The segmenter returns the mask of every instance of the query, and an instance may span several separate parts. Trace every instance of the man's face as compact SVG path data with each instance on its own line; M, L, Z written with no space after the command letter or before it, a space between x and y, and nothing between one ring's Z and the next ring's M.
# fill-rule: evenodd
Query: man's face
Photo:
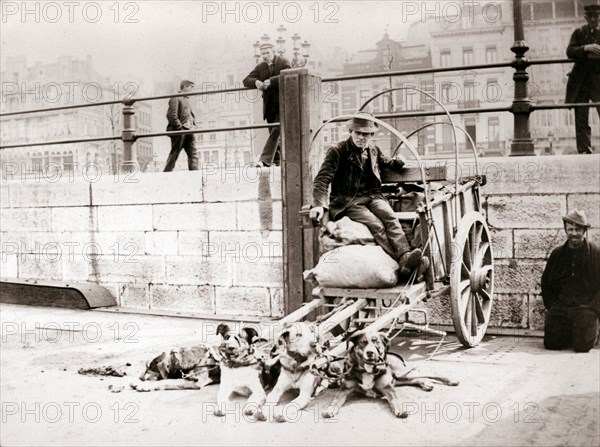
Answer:
M581 245L583 242L584 237L586 232L586 228L572 223L566 222L565 225L565 231L567 235L568 241L568 246L575 248Z
M351 133L351 137L353 142L357 147L362 148L366 147L369 141L370 141L374 134L373 132L366 133L352 130Z
M600 15L596 13L592 14L586 14L585 17L588 25L592 28L598 28Z
M190 84L188 84L184 86L181 91L186 93L191 91L192 90L194 86Z
M272 63L274 57L274 53L272 48L266 48L261 50L261 56L265 62L270 63Z

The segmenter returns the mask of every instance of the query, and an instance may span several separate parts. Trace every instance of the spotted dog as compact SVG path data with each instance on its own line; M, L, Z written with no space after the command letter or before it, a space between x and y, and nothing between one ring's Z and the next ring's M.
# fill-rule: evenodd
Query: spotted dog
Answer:
M385 397L388 401L394 415L400 418L407 418L407 412L401 410L401 406L394 386L405 385L418 386L429 392L433 387L430 381L437 381L450 386L457 386L458 382L439 376L414 377L414 370L408 370L402 357L389 352L389 342L386 336L378 332L367 330L354 333L348 340L354 345L350 350L343 369L343 376L340 389L329 406L323 413L324 418L332 418L344 404L348 396L355 391L360 391L369 397Z
M249 416L253 416L264 401L266 396L263 383L264 364L261 354L255 352L254 343L257 339L257 331L252 328L242 328L239 334L231 335L229 326L221 323L217 328L217 333L223 337L218 349L219 361L221 373L220 387L217 396L217 408L214 412L214 416L224 416L230 402L230 397L233 392L245 396L249 396L244 413Z
M220 370L219 365L211 348L203 344L190 347L182 347L171 350L168 355L165 351L146 364L146 370L138 377L144 384L130 384L131 388L141 392L148 391L169 390L200 389L212 383L218 383L220 379ZM147 382L160 382L153 385Z
M314 373L312 366L315 360L322 355L322 349L316 327L305 322L298 322L285 325L272 350L269 365L278 365L280 369L276 384L266 397L265 406L273 410L273 418L280 423L285 421L283 406L278 405L283 394L290 389L299 389L299 395L287 405L293 406L296 410L305 408L315 394L321 381L320 376ZM260 420L267 420L263 407L256 416Z

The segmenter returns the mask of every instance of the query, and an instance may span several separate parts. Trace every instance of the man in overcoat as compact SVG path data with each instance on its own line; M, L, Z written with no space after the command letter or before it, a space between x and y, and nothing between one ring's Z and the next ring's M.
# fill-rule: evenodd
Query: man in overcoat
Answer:
M371 114L360 112L349 121L350 138L329 148L324 161L313 183L313 202L309 216L315 220L321 220L328 209L330 219L337 220L344 216L366 225L376 241L389 256L398 261L401 276L406 276L419 266L418 276L429 266L429 261L419 248L412 251L397 217L381 190L382 183L380 169L401 170L406 162L400 158L391 159L385 156L378 147L370 142L378 127Z
M269 123L277 122L280 120L279 99L279 75L282 70L292 68L289 62L285 57L275 55L273 44L268 43L264 43L259 47L263 60L248 75L243 81L243 85L248 88L255 88L262 91L263 109L263 118ZM269 136L266 142L257 164L260 167L269 166L279 159L280 146L279 144L280 130L279 126L269 128Z
M577 103L600 102L600 30L599 25L600 5L594 4L585 6L585 16L587 24L575 30L572 34L566 52L568 57L575 60L573 68L569 75L567 85L565 103ZM589 123L589 107L575 107L576 144L578 153L588 154L592 152L591 136L592 132ZM600 118L600 105L595 108Z

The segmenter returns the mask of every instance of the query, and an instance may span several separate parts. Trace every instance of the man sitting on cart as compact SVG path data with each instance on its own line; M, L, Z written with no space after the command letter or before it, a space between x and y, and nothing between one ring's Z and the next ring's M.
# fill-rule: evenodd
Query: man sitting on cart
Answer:
M376 241L386 253L398 262L401 276L407 276L418 266L418 276L428 268L429 262L420 249L411 249L397 217L381 190L382 183L379 169L401 170L405 163L401 158L391 159L383 155L380 149L370 142L379 126L373 120L373 115L362 111L353 117L348 123L350 138L329 148L323 164L314 180L313 203L309 214L312 219L320 221L328 208L331 220L337 220L344 216L366 225ZM327 193L331 184L331 193Z

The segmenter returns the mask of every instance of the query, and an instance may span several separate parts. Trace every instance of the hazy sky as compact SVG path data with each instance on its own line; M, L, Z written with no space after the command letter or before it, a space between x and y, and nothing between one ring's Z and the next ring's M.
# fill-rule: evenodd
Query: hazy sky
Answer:
M124 81L142 79L147 83L156 80L169 80L188 73L190 59L198 43L209 45L227 36L251 54L253 50L251 44L265 33L275 36L277 27L282 24L292 33L296 32L326 55L337 45L350 52L372 48L387 29L392 38L404 37L408 22L418 18L419 11L413 10L426 2L409 2L413 9L406 10L407 2L393 1L320 1L295 1L220 2L200 1L103 1L27 2L2 0L1 47L2 63L10 56L26 55L29 64L55 61L60 55L71 55L82 59L91 54L96 70L114 80Z

